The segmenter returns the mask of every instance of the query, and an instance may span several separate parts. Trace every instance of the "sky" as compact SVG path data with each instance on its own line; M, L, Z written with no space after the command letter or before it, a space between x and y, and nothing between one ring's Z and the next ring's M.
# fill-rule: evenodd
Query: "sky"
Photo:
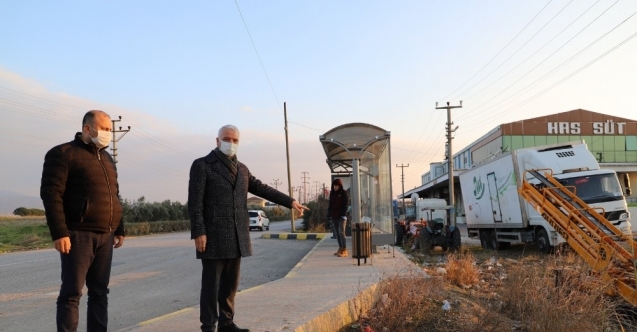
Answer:
M446 111L436 109L436 103L458 105L462 99L462 108L452 110L452 123L458 127L452 144L456 152L500 124L579 108L636 120L633 98L637 83L637 2L631 0L331 1L218 1L167 1L0 1L0 138L0 189L38 197L44 154L53 146L72 140L74 133L81 129L81 118L88 109L102 109L115 118L121 116L120 126L132 128L118 143L118 165L121 196L130 199L187 201L188 172L192 161L212 151L219 126L234 124L242 131L238 159L247 165L255 177L284 191L288 189L283 104L287 103L288 129L292 187L302 186L305 171L308 195L331 179L319 136L335 127L352 122L369 123L391 132L392 196L402 193L400 165L404 165L405 191L421 185L421 175L429 170L430 163L444 160Z

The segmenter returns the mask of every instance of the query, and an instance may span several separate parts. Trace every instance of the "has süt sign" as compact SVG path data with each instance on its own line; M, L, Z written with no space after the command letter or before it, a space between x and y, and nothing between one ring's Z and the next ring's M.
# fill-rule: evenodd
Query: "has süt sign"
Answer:
M595 135L625 135L626 122L615 122L612 120L608 120L604 122L547 122L547 134L566 134L575 135L586 134L590 132ZM583 125L592 126L588 128L584 128Z

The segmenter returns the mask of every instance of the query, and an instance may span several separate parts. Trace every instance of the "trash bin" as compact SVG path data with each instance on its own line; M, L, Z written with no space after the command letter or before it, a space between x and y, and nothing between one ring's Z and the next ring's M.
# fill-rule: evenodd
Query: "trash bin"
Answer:
M371 257L372 251L371 238L372 224L367 222L360 222L358 223L354 223L352 229L352 258L356 258L358 260L358 264L360 267L360 260L364 258L364 262L366 265L366 258Z

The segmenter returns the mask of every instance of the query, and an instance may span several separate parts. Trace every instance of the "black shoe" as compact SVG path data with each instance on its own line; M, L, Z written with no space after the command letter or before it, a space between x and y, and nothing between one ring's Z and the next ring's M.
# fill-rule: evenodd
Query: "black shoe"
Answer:
M217 332L250 332L250 330L248 329L244 329L237 326L236 324L232 323L232 324L224 326L219 326Z

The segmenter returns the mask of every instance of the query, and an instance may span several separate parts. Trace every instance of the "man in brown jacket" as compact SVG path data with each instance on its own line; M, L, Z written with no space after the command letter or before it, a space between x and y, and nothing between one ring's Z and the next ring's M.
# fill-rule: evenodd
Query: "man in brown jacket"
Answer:
M117 172L114 161L106 149L110 142L111 128L110 116L102 111L88 111L82 120L82 131L77 133L73 141L56 146L46 153L41 182L40 195L44 204L47 222L56 250L60 252L62 283L57 301L57 310L56 319L58 331L76 331L79 318L78 306L84 284L88 287L87 331L107 331L108 316L107 309L113 247L119 248L124 242L123 211L118 196Z
M234 300L239 283L241 257L249 257L252 253L249 231L249 217L247 207L247 194L251 193L275 203L301 212L307 208L288 196L268 186L253 176L245 165L237 160L236 154L239 142L239 130L235 126L227 125L219 129L216 141L217 147L205 157L195 160L191 166L188 195L188 207L191 223L191 238L195 240L196 255L202 262L202 284L200 298L200 318L202 331L214 331L217 323L219 332L249 332L249 330L240 328L234 323Z

